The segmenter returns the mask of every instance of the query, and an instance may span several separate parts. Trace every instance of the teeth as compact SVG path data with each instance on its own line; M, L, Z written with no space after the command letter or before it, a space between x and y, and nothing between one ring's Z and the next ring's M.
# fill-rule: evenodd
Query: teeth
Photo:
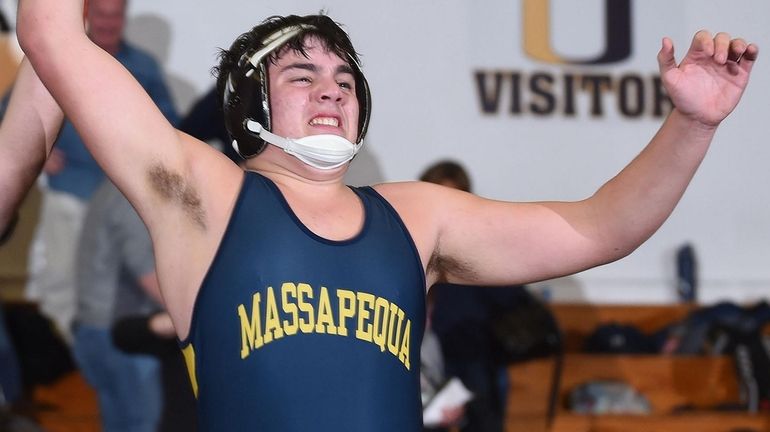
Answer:
M332 126L336 127L340 124L336 118L332 118L318 117L320 118L315 118L310 121L311 126L312 125L319 125Z

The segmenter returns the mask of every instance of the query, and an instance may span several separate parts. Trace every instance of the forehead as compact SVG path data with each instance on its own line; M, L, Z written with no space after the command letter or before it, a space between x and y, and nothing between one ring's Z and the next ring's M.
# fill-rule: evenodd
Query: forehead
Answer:
M302 49L300 51L290 44L287 44L275 51L268 63L271 65L284 65L290 63L308 63L317 63L321 62L342 65L342 64L349 65L348 59L341 57L330 48L327 43L318 37L310 35L305 37L301 45Z

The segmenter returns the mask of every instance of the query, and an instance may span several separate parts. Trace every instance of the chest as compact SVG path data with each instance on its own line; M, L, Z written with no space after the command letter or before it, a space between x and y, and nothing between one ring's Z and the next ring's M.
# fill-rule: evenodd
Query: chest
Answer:
M288 191L282 190L281 198L285 205L286 213L296 219L300 225L321 238L336 241L341 241L355 237L362 230L366 217L364 206L360 198L351 190L347 190L334 196L316 196L306 194L302 195Z

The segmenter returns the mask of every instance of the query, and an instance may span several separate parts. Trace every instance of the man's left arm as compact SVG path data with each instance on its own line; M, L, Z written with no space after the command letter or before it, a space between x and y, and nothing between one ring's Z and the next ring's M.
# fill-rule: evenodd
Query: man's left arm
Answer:
M747 85L752 67L758 56L758 47L723 33L713 36L702 30L696 34L683 61L677 66L671 41L665 38L658 56L662 79L675 107L660 129L643 151L616 176L607 182L590 198L576 202L506 203L455 194L441 199L436 244L428 270L432 279L463 283L508 284L531 282L574 273L619 259L631 253L658 229L674 209L705 155L718 126L737 105Z

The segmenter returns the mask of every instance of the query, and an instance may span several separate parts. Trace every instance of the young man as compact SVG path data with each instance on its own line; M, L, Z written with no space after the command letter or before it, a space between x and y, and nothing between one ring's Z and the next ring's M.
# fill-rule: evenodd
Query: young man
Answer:
M647 239L671 213L704 155L718 125L737 104L758 54L757 47L723 33L698 32L682 64L676 65L671 41L665 38L659 57L663 78L676 107L652 141L630 165L588 199L577 202L510 203L487 200L466 193L420 182L378 185L373 188L350 189L340 181L366 130L370 108L367 87L346 34L326 16L273 18L237 40L219 67L229 131L246 162L247 174L215 149L175 130L155 108L141 88L120 65L88 40L79 21L82 0L21 0L18 38L41 78L83 135L88 148L138 211L152 234L162 295L184 347L196 387L203 430L420 430L419 351L424 315L424 288L439 280L467 284L519 284L568 274L623 258Z

